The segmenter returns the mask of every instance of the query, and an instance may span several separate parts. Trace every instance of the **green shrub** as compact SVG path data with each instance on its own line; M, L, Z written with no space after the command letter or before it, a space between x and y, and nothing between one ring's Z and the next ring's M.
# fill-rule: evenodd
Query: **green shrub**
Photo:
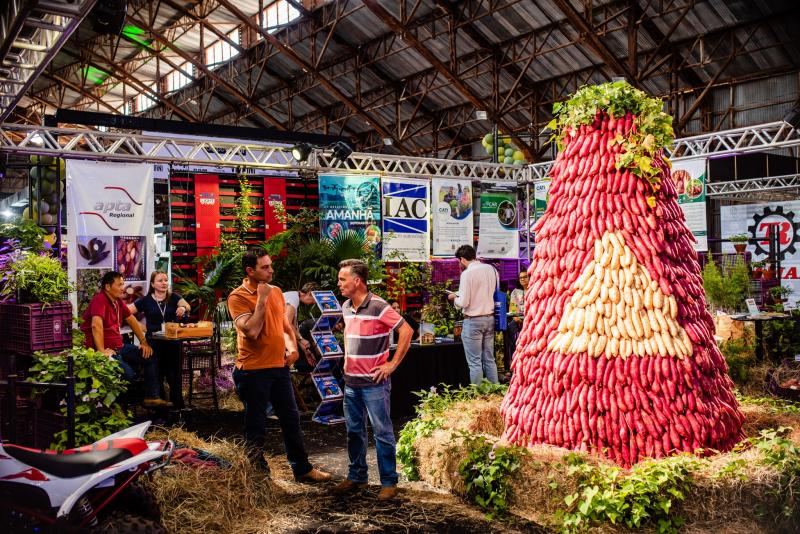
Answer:
M478 398L492 396L503 396L507 389L507 385L497 384L485 380L478 384L471 384L465 387L452 389L444 384L440 390L434 387L429 390L424 390L413 393L421 399L416 409L417 417L408 422L400 431L397 446L397 458L402 467L403 474L410 480L419 480L419 476L415 445L418 439L429 436L437 429L443 427L444 421L441 417L445 410L457 402Z
M678 532L685 520L673 512L674 505L684 500L692 483L691 469L697 465L696 458L685 455L639 463L625 476L619 467L586 464L582 455L571 454L565 457L568 467L568 474L578 476L578 491L565 497L567 508L561 515L563 532L578 532L587 530L600 523L608 522L623 525L631 529L638 529L646 525L655 526L660 533Z
M513 446L500 446L492 443L483 436L475 436L462 431L461 436L468 455L459 463L459 472L465 483L467 498L486 511L488 518L503 517L508 511L511 495L510 481L513 474L520 469L522 456L527 453L524 448Z
M75 378L76 422L75 437L76 445L90 444L103 437L128 427L130 423L130 415L124 411L116 401L127 388L122 369L116 361L92 349L82 348L73 348L69 352L74 358L73 372ZM34 362L29 370L29 381L56 382L64 382L67 374L67 360L64 354L48 354L37 351L34 355ZM53 437L52 449L60 450L65 448L67 440L67 433L65 429ZM66 403L62 402L61 413L66 415Z

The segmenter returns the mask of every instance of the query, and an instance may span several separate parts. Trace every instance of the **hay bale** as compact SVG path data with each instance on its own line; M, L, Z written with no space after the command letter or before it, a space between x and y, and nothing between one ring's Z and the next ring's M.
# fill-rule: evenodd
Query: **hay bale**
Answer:
M204 440L192 433L177 428L166 431L158 429L152 433L158 440L167 437L184 446L201 448L231 463L230 469L195 468L174 462L144 483L154 495L162 510L162 522L169 532L176 533L213 532L255 532L272 519L272 510L282 491L262 474L252 468L246 457L241 443L223 439Z
M777 519L784 505L783 496L777 492L781 483L781 472L760 462L762 454L754 448L740 452L730 452L698 460L698 467L692 469L693 482L684 501L675 505L674 511L686 519L685 532L700 532L740 534L793 531L799 519L796 513L782 523ZM443 427L416 442L420 479L436 487L463 496L466 490L458 472L458 465L467 455L459 430L484 435L490 441L497 441L502 429L496 424L501 398L494 397L456 403L442 414ZM528 454L522 458L522 466L511 479L512 497L510 511L515 515L542 525L556 526L555 513L564 509L564 497L577 491L578 481L567 473L563 457L572 451L546 445L536 445L527 448ZM793 427L794 431L787 437L800 445L800 415L782 413L768 406L744 403L741 408L745 418L744 430L748 436L757 436L761 430L782 427ZM627 532L626 528L602 524L596 532ZM609 463L603 459L587 455L586 463ZM623 470L622 477L631 471Z

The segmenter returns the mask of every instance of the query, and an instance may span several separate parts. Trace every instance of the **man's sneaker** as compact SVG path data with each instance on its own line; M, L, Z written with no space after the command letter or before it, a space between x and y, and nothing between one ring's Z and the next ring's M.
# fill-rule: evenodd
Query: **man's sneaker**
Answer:
M335 493L339 493L343 494L358 490L366 489L369 485L366 483L357 483L348 479L345 479L339 483L331 490Z
M397 486L385 486L381 488L376 500L382 501L393 500L397 495Z
M317 483L326 482L331 480L331 475L328 473L312 467L312 470L305 474L295 479L299 482L310 483Z
M143 406L150 408L169 408L173 406L172 402L159 398L148 398L143 401Z

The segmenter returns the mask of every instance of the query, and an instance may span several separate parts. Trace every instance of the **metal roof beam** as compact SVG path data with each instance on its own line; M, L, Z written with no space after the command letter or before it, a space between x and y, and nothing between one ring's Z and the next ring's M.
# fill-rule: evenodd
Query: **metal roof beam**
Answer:
M96 95L86 90L77 84L67 79L55 74L50 73L45 70L42 75L65 86L81 95L82 97L87 98L114 114L119 114L119 111Z
M626 66L616 58L614 54L595 32L590 21L576 11L568 0L552 0L557 7L561 10L572 25L581 35L585 42L593 49L595 53L609 68L613 69L612 75L623 75L633 85L640 87L639 82Z
M154 99L168 108L174 113L184 119L191 122L197 122L198 119L183 109L173 103L168 96L155 91L130 74L126 72L122 66L117 65L94 50L91 49L83 51L107 63L108 67L103 66L88 59L82 58L78 55L65 49L63 52L71 56L79 59L88 65L108 73L109 76L129 85Z
M453 72L443 63L413 35L407 32L400 22L396 19L375 0L363 0L365 6L393 31L412 44L413 48L442 75L447 78L460 93L477 109L486 109L492 119L515 143L525 154L530 159L534 159L534 153L530 146L515 134L512 127L499 115L494 107L486 104Z
M316 70L308 61L303 58L293 49L262 28L249 17L227 0L218 0L218 2L248 26L259 34L274 47L279 50L288 58L307 72L310 73L338 99L367 121L369 125L375 128L385 137L393 139L398 149L404 153L408 152L401 142L393 133L389 131L361 107L354 102L337 87Z
M249 99L232 83L222 78L206 67L204 62L200 61L171 43L166 39L147 22L133 17L128 18L151 34L150 35L164 47L169 49L204 73L207 77L226 89L234 98L251 107L262 117L279 130L286 130L285 122L276 118Z

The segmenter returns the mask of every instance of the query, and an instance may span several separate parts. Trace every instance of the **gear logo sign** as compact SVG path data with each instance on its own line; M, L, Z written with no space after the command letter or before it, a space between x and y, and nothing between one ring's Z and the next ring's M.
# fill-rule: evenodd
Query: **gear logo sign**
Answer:
M748 227L748 232L756 239L755 250L755 255L767 255L769 251L769 245L767 239L768 230L770 226L774 227L779 234L779 261L786 260L786 255L796 253L795 245L800 239L800 223L795 222L795 214L791 211L784 212L783 207L778 205L774 210L768 206L762 212L753 214L753 224Z

